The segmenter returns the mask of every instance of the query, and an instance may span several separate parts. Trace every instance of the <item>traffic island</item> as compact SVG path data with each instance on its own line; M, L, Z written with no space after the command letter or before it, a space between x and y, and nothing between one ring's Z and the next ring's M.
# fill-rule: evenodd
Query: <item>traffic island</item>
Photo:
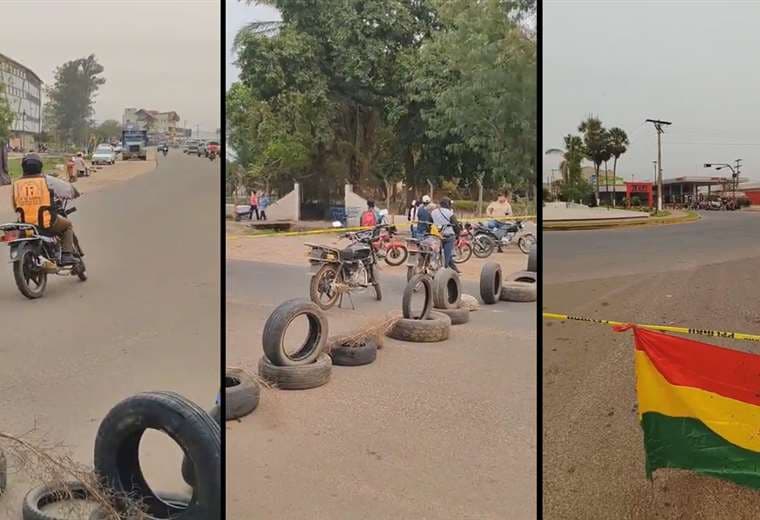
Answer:
M588 218L572 218L564 219L544 218L543 225L544 230L555 230L559 231L574 230L587 230L624 227L669 224L680 224L698 221L701 217L694 211L681 211L663 212L659 215L651 216L643 212L601 209L595 212L593 208L588 208L595 213L588 215ZM627 213L629 215L604 215L608 212Z

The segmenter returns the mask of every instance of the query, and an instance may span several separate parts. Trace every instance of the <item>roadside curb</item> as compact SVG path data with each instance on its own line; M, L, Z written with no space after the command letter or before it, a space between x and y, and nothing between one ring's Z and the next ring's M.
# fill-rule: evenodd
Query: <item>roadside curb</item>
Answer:
M579 221L567 221L543 222L542 230L553 231L588 230L627 227L664 225L692 223L702 219L697 213L674 217L654 217L631 219L620 221L595 221L591 220Z

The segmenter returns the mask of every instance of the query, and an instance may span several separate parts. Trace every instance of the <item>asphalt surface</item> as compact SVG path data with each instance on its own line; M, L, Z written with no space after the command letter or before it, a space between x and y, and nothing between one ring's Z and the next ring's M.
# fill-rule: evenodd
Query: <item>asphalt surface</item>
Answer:
M297 519L531 519L537 516L536 479L536 397L535 304L502 303L473 312L469 324L452 327L450 340L438 344L405 343L387 339L374 364L360 367L333 367L330 381L323 387L301 391L262 390L260 406L248 417L227 423L227 514L228 518ZM262 352L261 339L264 323L275 306L288 299L308 296L307 264L294 266L235 260L227 260L227 365L242 367L254 373ZM354 296L355 309L331 309L328 313L330 335L344 333L366 322L399 310L404 278L382 272L384 299L378 303L370 293ZM475 281L465 281L465 293L478 295Z
M719 480L677 470L658 470L651 482L645 479L643 439L637 416L631 333L614 333L609 327L584 323L543 320L543 457L544 509L545 519L631 518L638 519L752 519L760 517L760 493ZM630 229L544 233L544 281L543 303L545 311L621 321L682 325L689 327L760 333L760 307L757 303L760 245L757 241L760 219L757 213L703 213L699 223ZM758 345L727 340L700 339L738 349L760 353Z
M0 430L13 434L27 434L26 439L39 444L63 446L54 453L69 452L77 463L92 465L95 435L101 419L117 402L138 392L171 389L209 409L219 389L220 336L219 179L219 162L187 157L173 149L167 158L159 157L156 170L83 196L76 201L77 211L71 217L85 253L90 280L83 283L74 277L51 277L44 298L30 302L17 291L9 263L0 272ZM162 434L146 435L141 446L143 468L150 483L163 490L185 491L179 472L181 451ZM20 518L21 498L34 483L23 473L11 472L7 494L0 497L0 518ZM6 201L1 201L0 218L7 222L13 217ZM107 168L94 175L110 175ZM8 255L7 247L1 247L0 254Z

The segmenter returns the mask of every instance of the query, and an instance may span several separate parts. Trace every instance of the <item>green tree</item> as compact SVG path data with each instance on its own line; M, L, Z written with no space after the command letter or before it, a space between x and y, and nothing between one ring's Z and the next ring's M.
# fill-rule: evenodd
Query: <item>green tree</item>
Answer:
M595 172L595 199L597 206L599 203L599 171L601 164L605 161L605 157L607 153L608 141L607 133L602 124L601 120L593 116L589 116L578 126L578 131L583 133L583 139L586 158L594 164Z
M113 138L117 138L120 136L122 129L121 123L115 120L106 120L101 123L94 131L99 143L102 142L109 142Z
M627 147L629 144L629 140L625 131L618 127L614 127L609 130L610 150L613 157L613 176L617 182L616 168L619 157L627 151Z
M69 61L57 68L55 72L55 83L47 89L48 103L53 120L62 137L81 145L86 143L88 130L91 126L91 119L94 112L93 105L97 90L107 81L101 75L105 69L97 61L95 55L91 53L88 57Z
M5 85L0 82L0 146L4 146L7 142L10 136L11 127L14 117L14 115L9 105L5 92Z

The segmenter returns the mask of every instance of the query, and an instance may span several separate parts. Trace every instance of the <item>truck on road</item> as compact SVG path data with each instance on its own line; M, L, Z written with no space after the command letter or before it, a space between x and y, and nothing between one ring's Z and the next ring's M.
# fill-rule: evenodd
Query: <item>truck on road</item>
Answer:
M142 160L147 160L147 131L143 130L127 128L122 131L122 159L127 160L135 158Z

